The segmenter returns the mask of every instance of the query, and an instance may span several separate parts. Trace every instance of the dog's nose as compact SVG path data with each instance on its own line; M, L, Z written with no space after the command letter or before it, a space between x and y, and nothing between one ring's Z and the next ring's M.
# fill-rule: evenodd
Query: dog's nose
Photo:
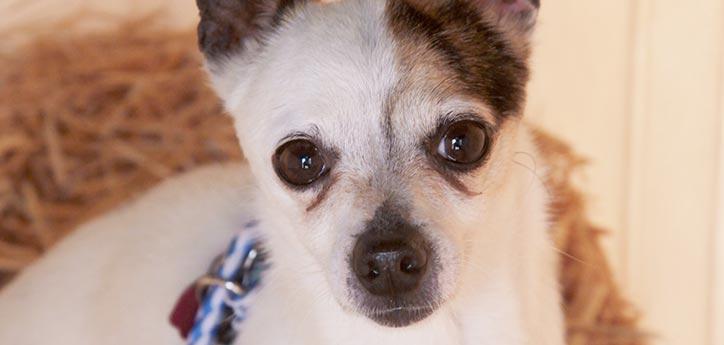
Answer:
M363 235L358 239L353 252L352 260L353 268L360 282L371 294L381 296L396 296L416 290L420 285L427 270L429 252L421 235L415 232L399 238L388 238L372 235Z

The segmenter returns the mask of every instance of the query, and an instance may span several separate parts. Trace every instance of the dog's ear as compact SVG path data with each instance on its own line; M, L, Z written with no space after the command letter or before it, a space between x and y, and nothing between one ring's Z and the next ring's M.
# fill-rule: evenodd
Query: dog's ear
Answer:
M238 85L245 74L243 70L245 64L238 62L244 60L263 44L263 40L281 24L285 14L299 4L308 0L196 0L200 15L200 22L198 26L198 42L200 50L204 54L211 82L217 94L224 100L228 100L230 94Z
M200 22L198 26L198 43L207 60L211 62L234 53L243 52L249 43L258 41L278 24L284 12L302 0L196 0L200 15Z
M540 0L467 0L474 2L479 10L503 28L521 34L530 34L535 25L540 5Z
M499 31L511 34L510 39L527 41L535 26L540 6L540 0L401 0L430 17L447 22L465 19L474 21L478 19L470 15L472 12L486 23L495 26Z

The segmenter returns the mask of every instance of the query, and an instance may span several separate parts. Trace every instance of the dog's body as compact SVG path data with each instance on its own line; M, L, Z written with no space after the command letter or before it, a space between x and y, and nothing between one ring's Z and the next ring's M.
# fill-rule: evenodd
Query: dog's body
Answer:
M198 0L202 16L200 39L216 89L234 118L249 165L209 168L168 182L131 205L83 227L19 277L0 296L0 344L108 344L183 343L166 319L176 299L191 280L202 274L235 232L251 219L256 221L272 260L236 344L564 344L554 250L547 229L547 198L530 133L520 120L527 77L527 38L538 2L490 0L409 1L348 0L327 5L290 0Z

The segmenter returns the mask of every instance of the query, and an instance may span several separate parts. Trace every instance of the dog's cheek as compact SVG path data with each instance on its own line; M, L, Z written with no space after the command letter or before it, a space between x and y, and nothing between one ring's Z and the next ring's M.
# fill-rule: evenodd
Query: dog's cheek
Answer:
M314 235L309 236L309 240L322 270L323 270L332 295L341 307L346 310L354 310L355 291L351 290L350 279L356 279L351 271L349 259L356 240L356 235L361 227L365 212L345 205L352 205L353 201L347 200L352 196L338 195L333 195L335 202L324 206L314 212L319 218L314 223Z
M471 206L471 202L456 192L444 187L440 188L440 192L431 193L429 188L415 188L414 203L411 216L416 222L424 224L423 231L433 247L437 264L437 275L439 296L442 301L449 300L457 291L460 281L460 275L464 268L465 259L468 255L468 246L471 226L471 222L465 219L474 219L470 215L474 213L475 207ZM441 182L432 174L427 181L420 181L420 185L430 185Z
M435 254L435 261L437 261L437 287L440 300L444 302L448 300L454 295L458 288L460 281L460 273L463 269L462 265L466 256L466 245L464 233L455 228L455 224L444 224L442 228L430 228L426 229L426 236L433 245Z
M357 226L356 218L359 217L359 213L350 207L349 195L332 190L320 205L310 210L305 207L297 216L299 226L297 230L302 236L307 246L323 268L330 268L330 262L337 262L343 255L341 248L350 246L347 242L352 238L354 230ZM313 202L316 196L310 194L308 202Z
M510 182L511 170L513 165L517 163L517 159L521 155L526 155L526 152L516 152L516 145L520 124L520 120L511 118L506 120L500 124L493 140L493 143L485 164L477 171L464 179L464 183L472 190L480 194L475 199L482 198L488 200L493 199L502 193L505 193L505 188Z
M351 290L350 280L355 279L350 269L349 254L353 247L353 243L345 237L337 237L337 240L330 250L330 254L327 261L328 263L326 270L328 284L333 296L342 308L349 310L354 309L354 291Z

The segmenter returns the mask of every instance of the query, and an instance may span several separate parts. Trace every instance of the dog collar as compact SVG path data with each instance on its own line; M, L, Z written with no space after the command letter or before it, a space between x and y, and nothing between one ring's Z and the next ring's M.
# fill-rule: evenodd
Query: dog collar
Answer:
M177 328L188 345L230 345L236 337L249 307L251 294L260 283L261 274L267 267L265 255L256 237L249 231L244 231L232 239L225 253L217 258L212 265L209 273L196 280L191 286L186 289L176 304L170 318L171 323ZM252 228L256 223L249 223L245 228Z

